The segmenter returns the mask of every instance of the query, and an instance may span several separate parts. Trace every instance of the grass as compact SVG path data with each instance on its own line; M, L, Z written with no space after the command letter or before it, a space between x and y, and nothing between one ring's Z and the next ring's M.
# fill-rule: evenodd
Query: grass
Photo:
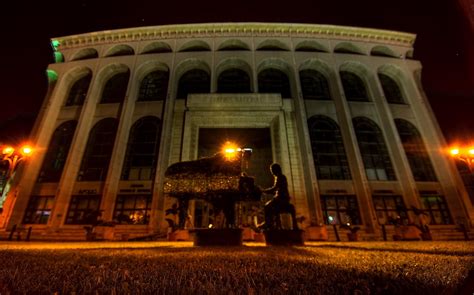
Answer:
M466 284L469 276L474 280L474 242L398 242L308 243L302 247L266 247L262 244L250 243L242 247L194 247L188 242L100 242L92 243L30 243L4 242L0 245L0 294L51 294L56 292L60 294L88 293L129 294L149 293L160 294L355 294L455 294L471 291Z

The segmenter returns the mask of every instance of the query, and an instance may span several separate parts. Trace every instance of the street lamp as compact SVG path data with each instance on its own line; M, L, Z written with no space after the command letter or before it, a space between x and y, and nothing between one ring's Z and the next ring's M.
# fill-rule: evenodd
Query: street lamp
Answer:
M470 173L472 173L474 169L474 147L461 147L463 148L457 147L455 147L450 149L450 155L454 158L463 162L466 163Z

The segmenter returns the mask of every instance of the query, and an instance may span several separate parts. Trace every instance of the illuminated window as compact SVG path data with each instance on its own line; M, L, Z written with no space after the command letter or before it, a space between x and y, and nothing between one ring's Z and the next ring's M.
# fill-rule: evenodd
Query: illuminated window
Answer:
M361 224L361 220L356 196L352 195L321 195L321 203L325 224L345 224L349 223L354 224Z
M85 152L82 161L78 177L78 181L103 181L106 177L113 148L118 124L117 120L113 118L108 118L100 121L93 127L90 133Z
M23 222L25 224L47 224L49 218L51 214L51 212L54 202L54 196L31 196L25 214Z
M92 76L92 74L89 74L85 76L76 81L71 88L69 92L68 97L66 101L65 106L72 106L83 105L84 102L87 95Z
M249 75L244 70L238 69L229 69L224 71L219 75L218 80L218 93L251 93L250 80Z
M403 221L407 217L407 211L405 205L401 196L397 195L373 195L373 201L376 214L378 222L381 225L385 224L389 224L391 218L396 219L399 215Z
M114 221L121 223L130 224L148 224L150 219L152 195L118 195L115 206L114 215Z
M44 158L37 182L59 182L65 163L67 159L70 147L74 134L77 125L77 121L67 121L55 129L49 144L48 149Z
M369 98L367 92L366 86L362 79L357 75L353 73L346 71L341 71L340 74L343 87L344 91L347 101L369 102Z
M346 156L341 134L338 125L330 118L322 116L313 116L308 121L308 125L310 136L314 162L315 167L318 179L351 179L350 171Z
M417 181L436 181L437 179L430 159L420 134L414 125L407 121L402 119L395 119L395 123L408 161L414 178Z
M276 69L270 68L261 71L258 75L258 83L259 93L280 93L282 98L291 98L291 91L289 79L287 75L283 71Z
M396 180L395 173L392 166L389 154L388 153L382 133L379 127L372 120L365 118L359 117L353 119L353 123L360 151L368 180Z
M66 220L66 224L91 224L95 222L98 218L99 213L101 195L78 195L76 196L72 196L67 215Z
M137 101L161 101L166 99L168 86L169 74L167 71L159 71L159 70L148 74L142 81L140 87L138 98Z
M117 74L112 77L107 81L105 85L102 93L102 97L100 103L119 103L123 101L125 97L129 79L130 73L129 71Z
M160 142L161 125L159 119L154 117L146 117L139 120L132 126L126 153L122 175L122 180L152 180L155 172L159 146Z
M384 94L386 99L388 103L397 104L405 104L404 100L400 87L396 81L390 77L386 75L379 73L378 76L383 89Z
M187 98L188 94L197 93L210 93L210 75L206 71L198 69L193 69L183 74L179 80L178 87L177 98L183 99Z
M302 91L304 99L315 100L331 100L331 96L330 94L328 82L325 76L319 72L315 70L307 69L309 70L304 70L300 71L300 78Z
M452 220L450 216L449 210L446 203L444 196L439 195L435 194L431 194L421 193L420 196L423 204L424 212L427 213L430 219L430 224L433 225L452 224Z

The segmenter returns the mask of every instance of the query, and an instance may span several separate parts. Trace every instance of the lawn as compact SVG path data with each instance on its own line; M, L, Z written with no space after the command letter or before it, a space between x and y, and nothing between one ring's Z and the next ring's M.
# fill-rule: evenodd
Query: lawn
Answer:
M474 242L402 242L308 243L301 247L267 247L263 244L251 243L241 247L194 247L189 242L121 242L61 243L37 243L1 242L0 247L0 294L49 294L57 292L61 294L103 293L110 294L137 293L172 294L379 294L457 294L463 292L470 295L474 291L468 281L474 281Z

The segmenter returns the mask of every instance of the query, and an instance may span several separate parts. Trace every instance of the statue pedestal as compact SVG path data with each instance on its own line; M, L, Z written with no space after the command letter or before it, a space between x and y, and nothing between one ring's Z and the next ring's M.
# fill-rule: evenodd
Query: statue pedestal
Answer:
M312 226L305 229L306 233L306 236L307 240L314 241L327 241L328 239L328 232L325 225L321 226Z
M269 245L284 245L288 246L297 245L304 245L304 230L281 230L273 229L264 231L266 244Z
M194 235L194 246L242 246L242 229L196 229L191 231Z
M174 232L168 233L168 241L189 241L190 239L189 231L187 230L177 230Z

